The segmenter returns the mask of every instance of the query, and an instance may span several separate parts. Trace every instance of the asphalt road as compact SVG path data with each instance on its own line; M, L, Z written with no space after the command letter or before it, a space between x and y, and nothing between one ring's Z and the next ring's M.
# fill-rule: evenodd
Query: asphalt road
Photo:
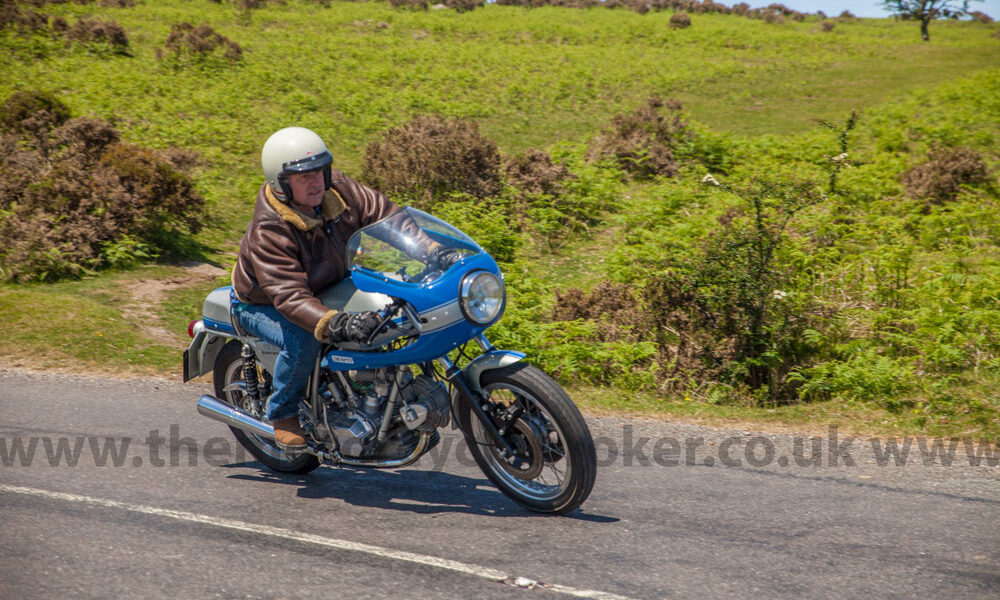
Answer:
M238 449L225 426L197 415L194 402L209 386L153 380L114 380L0 370L0 598L98 597L245 598L365 597L372 598L1000 598L1000 467L979 448L912 440L905 462L884 454L889 440L848 439L833 431L807 438L649 421L588 417L602 464L592 496L579 511L560 518L527 513L495 490L472 464L458 435L449 432L434 454L403 470L378 472L326 466L305 477L270 473Z

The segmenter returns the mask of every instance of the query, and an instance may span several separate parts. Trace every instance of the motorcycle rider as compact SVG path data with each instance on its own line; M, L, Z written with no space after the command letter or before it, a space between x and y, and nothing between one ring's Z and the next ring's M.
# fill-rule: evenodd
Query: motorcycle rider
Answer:
M304 432L298 420L298 403L323 343L364 342L378 329L380 319L376 312L349 313L328 309L315 295L346 277L346 244L353 232L400 211L399 207L380 193L332 168L333 158L319 135L302 127L288 127L273 133L263 145L261 158L265 181L257 196L253 219L242 239L232 276L233 312L240 327L259 338L280 348L273 375L273 393L268 400L264 417L272 422L278 447L289 451L305 448ZM423 260L436 260L444 269L461 256L427 239L421 251Z

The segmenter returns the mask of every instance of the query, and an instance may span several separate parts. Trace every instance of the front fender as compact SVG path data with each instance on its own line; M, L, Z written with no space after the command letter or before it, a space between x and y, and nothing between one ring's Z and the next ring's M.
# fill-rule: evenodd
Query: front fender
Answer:
M482 393L482 388L480 382L480 378L483 372L508 366L517 362L525 358L526 354L520 352L505 350L491 350L472 360L463 370L470 386L478 393Z
M464 376L470 388L479 395L484 394L480 380L484 372L505 367L515 363L525 358L526 354L520 352L505 350L490 350L472 360L463 370ZM458 416L458 393L452 393L452 414ZM453 428L458 426L456 417L452 422Z

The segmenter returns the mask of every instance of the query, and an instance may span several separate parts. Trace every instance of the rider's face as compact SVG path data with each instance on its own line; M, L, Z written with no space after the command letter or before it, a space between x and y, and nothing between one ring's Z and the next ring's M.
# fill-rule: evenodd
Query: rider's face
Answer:
M310 211L320 205L325 191L324 186L325 182L323 169L300 173L293 173L288 176L288 183L291 189L293 197L292 206Z

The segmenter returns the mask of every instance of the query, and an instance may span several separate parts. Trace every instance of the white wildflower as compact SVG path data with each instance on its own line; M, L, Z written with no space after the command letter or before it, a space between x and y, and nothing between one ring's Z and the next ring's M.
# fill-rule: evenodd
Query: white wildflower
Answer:
M787 292L780 290L774 290L772 294L773 299L778 300L783 300L788 296Z
M715 186L719 186L720 185L718 181L710 174L708 174L701 180L703 184L704 183L710 184Z

